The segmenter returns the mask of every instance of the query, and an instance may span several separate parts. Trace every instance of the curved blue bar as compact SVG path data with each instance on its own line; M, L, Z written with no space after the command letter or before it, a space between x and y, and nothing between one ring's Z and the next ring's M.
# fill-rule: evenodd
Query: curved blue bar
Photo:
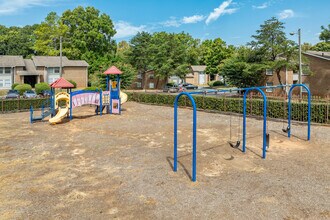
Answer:
M173 171L177 172L177 125L178 105L178 101L180 97L184 95L188 97L190 100L192 104L193 110L193 146L192 165L192 181L195 182L196 180L196 164L197 160L196 135L196 126L197 122L196 111L196 105L194 99L190 94L186 92L183 92L176 96L174 103L174 160Z
M255 90L259 91L262 94L263 98L264 105L263 108L263 149L262 158L265 159L266 157L266 147L267 149L266 142L266 136L267 110L267 98L264 92L259 88L246 88L245 92L244 92L243 111L243 144L242 151L245 152L246 150L246 101L247 95L250 91Z
M288 127L290 128L288 131L288 136L290 139L291 133L291 114L292 110L291 105L291 100L292 92L295 87L301 87L305 88L308 94L308 127L307 136L307 140L310 140L311 124L311 93L309 89L306 85L302 84L293 84L289 91L288 98Z

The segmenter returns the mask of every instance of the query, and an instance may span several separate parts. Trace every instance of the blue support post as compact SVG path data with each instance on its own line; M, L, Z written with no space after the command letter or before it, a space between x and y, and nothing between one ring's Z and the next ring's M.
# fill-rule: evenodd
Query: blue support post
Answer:
M295 87L301 87L305 88L308 94L308 123L307 138L308 142L310 140L311 126L311 93L309 89L306 85L302 84L293 84L289 91L288 98L288 127L290 128L288 131L288 136L290 139L291 133L291 111L292 113L291 100L292 92Z
M102 116L102 109L103 108L102 101L102 89L100 89L100 116Z
M177 144L177 127L178 119L177 121L178 109L178 102L179 98L183 95L187 96L190 100L192 104L193 108L193 145L192 164L192 181L195 182L196 180L196 173L197 153L197 149L196 145L197 141L196 128L197 123L196 110L197 112L196 105L194 99L190 94L186 92L182 92L175 98L174 107L174 158L173 171L176 172L177 170Z
M31 104L30 106L30 122L32 125L33 121L33 108Z
M73 94L71 92L70 94L70 120L74 119L73 118L72 113L72 98Z
M247 88L244 93L243 110L243 144L242 151L245 152L246 150L246 98L248 93L253 90L257 90L258 91L262 94L263 98L264 105L263 108L263 149L262 158L265 159L266 157L267 144L266 143L266 137L267 119L267 98L265 94L261 89L257 87L252 87L254 88Z

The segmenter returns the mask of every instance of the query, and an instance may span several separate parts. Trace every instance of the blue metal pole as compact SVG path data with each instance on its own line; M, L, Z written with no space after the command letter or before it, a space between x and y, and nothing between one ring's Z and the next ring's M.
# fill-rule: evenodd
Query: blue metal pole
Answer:
M102 89L100 89L100 116L102 116L102 110L103 106L102 101Z
M249 89L247 89L244 94L243 99L243 141L242 152L246 152L246 104L247 104L246 102L246 98L249 91Z
M288 138L290 138L291 134L291 99L292 89L296 86L292 86L289 91L288 98L288 129L289 127L288 132Z
M196 179L197 173L197 133L197 110L195 102L193 98L190 94L186 92L182 92L175 98L174 107L174 160L173 169L176 173L177 169L177 116L178 102L179 98L183 95L187 96L190 100L192 104L193 108L193 144L192 163L192 181L195 182L197 178Z
M109 91L109 75L107 75L106 78L106 90Z
M32 125L33 121L33 108L31 104L30 106L30 122Z
M266 96L262 90L260 89L257 90L263 95L263 99L264 103L263 102L264 107L263 110L264 115L263 128L263 151L262 158L264 159L266 158L266 154L267 146L266 140L267 130L266 132L267 126L267 101Z
M307 139L308 141L310 140L311 132L311 93L309 89L309 88L306 87L308 94L308 135Z
M73 118L72 113L72 93L70 93L70 120L74 119Z

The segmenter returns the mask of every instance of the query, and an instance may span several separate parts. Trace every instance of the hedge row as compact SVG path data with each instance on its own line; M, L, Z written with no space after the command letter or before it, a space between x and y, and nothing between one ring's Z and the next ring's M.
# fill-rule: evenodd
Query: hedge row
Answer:
M243 102L242 98L231 98L223 96L219 97L203 96L193 96L198 109L225 112L243 113ZM160 105L173 106L176 95L167 94L143 93L135 93L127 92L130 101ZM330 103L312 103L312 122L323 123L330 123ZM287 103L279 100L267 100L267 116L272 118L287 119ZM308 104L304 102L292 102L292 120L301 121L307 121ZM247 115L262 116L263 114L263 101L260 99L247 99ZM187 97L184 96L179 99L179 106L187 107L191 107L191 104Z
M1 110L2 113L9 112L13 112L17 111L26 110L30 109L31 104L34 109L36 109L41 108L43 104L45 108L46 107L49 106L49 99L45 98L37 98L35 99L4 99L0 100Z

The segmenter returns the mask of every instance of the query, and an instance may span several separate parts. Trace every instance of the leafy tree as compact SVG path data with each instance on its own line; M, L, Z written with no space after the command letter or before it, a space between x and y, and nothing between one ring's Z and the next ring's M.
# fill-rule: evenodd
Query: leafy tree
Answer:
M213 40L207 40L203 41L200 47L200 54L201 52L200 60L200 64L206 65L207 66L206 71L207 74L214 75L218 74L220 72L219 68L219 64L224 60L230 57L235 49L232 46L228 47L227 46L225 42L221 39L217 38Z
M318 43L311 48L311 50L317 51L330 52L330 42L320 42Z
M328 24L328 27L321 26L322 31L319 37L320 40L326 42L330 42L330 24Z
M58 56L60 53L60 36L67 37L68 26L64 24L63 23L58 15L54 12L50 12L45 19L45 21L40 24L36 29L34 33L36 37L36 41L33 47L37 52L40 55ZM63 53L66 54L69 52L67 46L63 47Z

